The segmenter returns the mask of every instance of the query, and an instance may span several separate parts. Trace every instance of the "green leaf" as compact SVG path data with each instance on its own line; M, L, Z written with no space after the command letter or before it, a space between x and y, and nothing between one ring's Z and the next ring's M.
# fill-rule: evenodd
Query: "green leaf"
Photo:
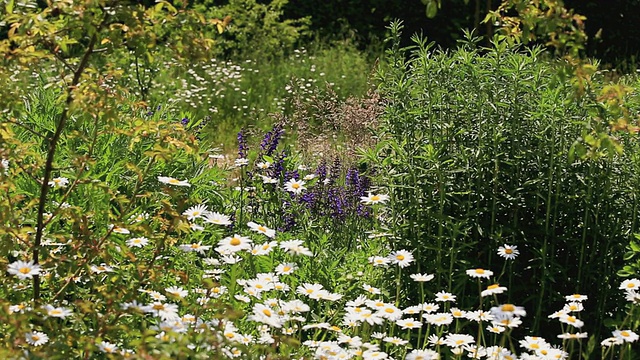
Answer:
M426 16L429 18L433 18L436 16L438 9L438 4L437 0L429 0L426 5Z
M13 13L14 4L14 0L9 0L6 5L6 12L10 14Z
M630 244L630 248L635 252L640 252L640 245L634 241L631 241ZM636 235L637 237L637 234Z

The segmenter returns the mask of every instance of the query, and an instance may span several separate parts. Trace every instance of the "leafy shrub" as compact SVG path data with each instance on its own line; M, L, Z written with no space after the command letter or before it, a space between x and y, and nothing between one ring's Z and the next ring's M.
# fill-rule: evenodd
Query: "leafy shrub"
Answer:
M491 49L479 48L471 37L455 51L439 51L424 39L414 36L415 46L400 50L396 39L388 55L389 66L379 72L381 94L387 100L381 135L389 140L369 157L378 159L380 182L388 183L392 193L392 224L399 232L396 247L410 246L416 249L417 269L437 269L436 282L452 291L468 291L458 279L448 276L457 270L491 263L491 270L506 277L503 281L511 290L510 299L526 306L535 317L532 332L553 331L553 325L544 320L544 309L561 301L560 295L584 292L589 295L589 318L595 319L588 330L597 337L601 329L605 314L619 307L619 297L613 296L616 273L622 266L622 253L633 232L637 231L638 203L636 194L639 183L635 136L620 133L617 138L628 149L622 156L612 151L606 156L583 161L567 158L581 138L594 142L583 129L594 118L604 124L615 120L601 100L588 96L575 99L570 84L558 78L553 64L539 48L521 52L496 41ZM498 267L493 250L504 244L517 245L526 261L517 266ZM393 31L399 31L399 24L394 24Z
M205 1L197 7L201 13L214 18L222 18L229 16L231 20L225 32L218 37L217 48L224 59L237 58L254 58L263 61L288 55L294 50L296 44L308 34L309 18L293 19L282 19L283 7L287 4L288 0L272 0L265 3L254 0L230 0L226 5L216 6L214 1Z

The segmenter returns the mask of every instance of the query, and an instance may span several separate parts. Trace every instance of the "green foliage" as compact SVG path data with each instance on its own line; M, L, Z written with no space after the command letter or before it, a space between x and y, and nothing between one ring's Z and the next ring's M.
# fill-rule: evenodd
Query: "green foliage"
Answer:
M487 264L512 291L511 301L525 305L536 318L531 331L553 331L543 315L543 309L562 300L557 294L585 293L589 295L593 319L600 317L589 329L589 334L599 334L602 314L615 308L618 300L609 297L617 280L616 273L621 266L621 255L631 233L638 230L637 189L639 185L635 136L621 136L616 140L629 149L623 156L613 149L605 152L606 156L584 161L567 157L574 141L583 134L583 126L590 123L594 112L599 112L604 125L616 114L597 98L574 98L571 84L556 76L559 67L538 48L522 52L498 42L490 49L479 49L474 38L452 52L436 50L422 38L415 37L415 46L401 50L395 40L388 55L390 66L379 71L380 91L387 102L381 136L388 140L378 152L381 182L388 183L393 195L393 223L400 239L394 246L415 248L419 271L437 269L437 282L445 288L462 291L461 279L448 277L457 270ZM527 261L527 266L501 267L493 249L503 244L518 245ZM401 26L394 24L392 30L397 32Z
M287 19L282 17L283 7L287 5L288 0L274 0L264 3L253 0L230 0L227 4L220 6L215 6L215 1L205 1L196 7L202 13L209 17L222 18L229 15L230 19L226 32L222 33L216 45L218 54L222 54L224 58L253 58L261 61L280 57L291 54L296 44L308 35L309 18Z

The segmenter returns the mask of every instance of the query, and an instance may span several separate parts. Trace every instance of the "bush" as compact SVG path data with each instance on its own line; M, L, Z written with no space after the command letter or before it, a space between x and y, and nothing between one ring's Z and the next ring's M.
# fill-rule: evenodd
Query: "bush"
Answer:
M570 84L559 79L554 65L540 49L520 51L496 42L491 49L479 48L471 36L455 51L439 51L424 39L414 36L415 45L408 49L400 49L396 40L388 56L390 66L379 72L381 94L387 101L381 135L388 140L371 157L377 157L381 183L388 183L392 190L393 208L392 221L398 232L395 247L415 247L418 271L436 269L436 282L450 291L466 293L464 282L449 275L482 264L491 264L498 280L511 290L510 301L524 305L536 318L530 330L535 333L553 331L557 325L544 319L545 309L561 303L563 294L584 293L589 296L589 318L594 320L586 329L597 337L606 314L620 307L620 299L612 296L617 282L616 273L622 266L622 253L632 234L638 230L638 208L637 189L640 184L635 138L627 134L615 134L627 149L623 155L614 154L589 160L569 160L568 155L594 117L606 125L611 115L599 100L591 97L575 98ZM504 244L516 245L525 259L517 265L497 265L495 249ZM392 30L400 31L397 23ZM468 301L477 303L473 296Z

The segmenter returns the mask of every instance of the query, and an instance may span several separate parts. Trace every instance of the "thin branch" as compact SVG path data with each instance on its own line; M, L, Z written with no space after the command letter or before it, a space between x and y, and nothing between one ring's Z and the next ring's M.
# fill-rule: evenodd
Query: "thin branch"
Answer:
M50 140L52 139L36 131L17 121L16 121L9 119L4 121L16 125L33 134L45 140Z
M45 205L49 187L48 183L53 169L53 162L57 144L68 119L71 105L74 100L73 92L78 84L81 76L88 64L89 59L97 42L98 38L97 33L100 29L100 26L92 36L86 52L84 54L77 69L74 73L73 79L67 90L67 97L65 107L61 115L55 132L49 144L49 148L46 161L43 180L41 185L37 218L37 227L33 250L33 263L39 264L39 249L43 234ZM34 302L37 302L40 296L40 277L36 274L33 278L34 291L33 294Z

